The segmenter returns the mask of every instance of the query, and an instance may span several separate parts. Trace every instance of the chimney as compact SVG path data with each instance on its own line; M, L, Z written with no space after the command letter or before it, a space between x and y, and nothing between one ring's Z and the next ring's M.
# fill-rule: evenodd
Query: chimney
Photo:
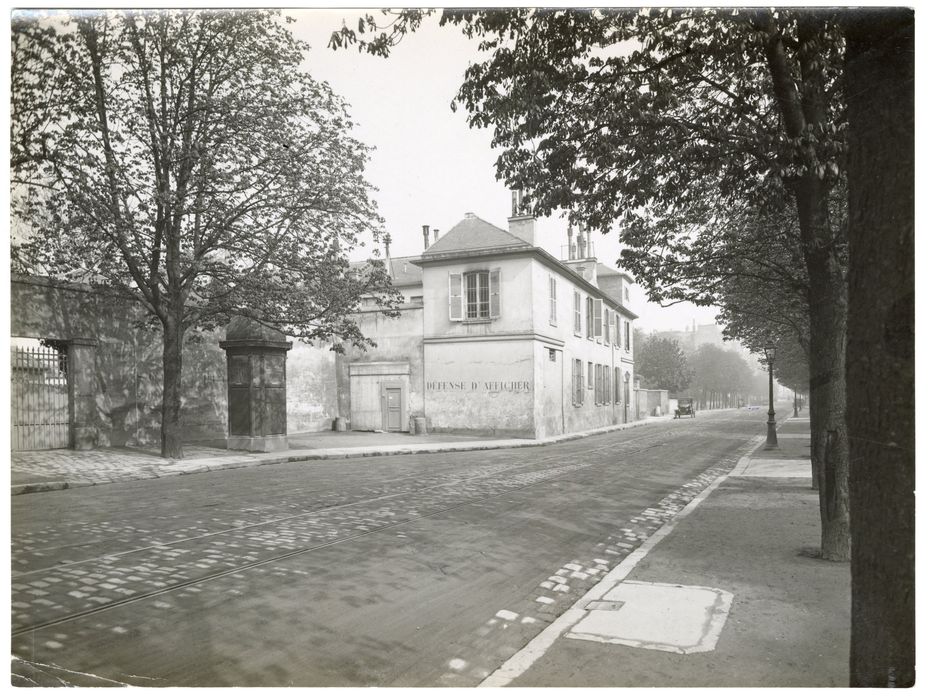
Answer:
M435 229L432 229L433 233L433 244L438 242L439 235L439 231L437 228L433 228Z
M514 190L512 193L512 216L508 219L509 225L509 232L513 235L521 239L530 245L535 246L535 218L529 207L524 203L522 190Z
M388 260L391 258L390 251L391 236L387 233L384 237L385 258Z
M429 246L429 225L423 225L422 230L424 245L424 249L427 249Z
M568 240L568 252L567 259L570 260L574 259L575 255L574 253L573 232L573 228L572 224L568 224L567 234Z

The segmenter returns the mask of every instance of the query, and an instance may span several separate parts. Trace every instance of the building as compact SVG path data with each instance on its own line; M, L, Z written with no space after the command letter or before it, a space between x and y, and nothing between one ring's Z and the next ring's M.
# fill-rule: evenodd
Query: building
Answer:
M353 350L336 359L339 413L354 430L408 430L418 417L433 431L473 432L540 438L633 420L629 409L634 380L632 325L637 316L626 307L632 278L597 261L586 233L568 230L567 259L559 260L535 243L535 216L522 210L516 194L508 232L470 213L442 237L435 235L429 245L428 227L424 227L425 251L413 258L387 258L395 285L405 296L399 319L386 318L373 307L362 312L361 329L378 343L376 348L363 352Z
M430 430L528 437L545 437L634 420L640 411L635 403L632 324L637 317L627 306L632 278L597 261L587 233L568 230L562 260L535 244L535 217L521 210L517 196L507 231L469 214L442 237L426 228L421 255L386 259L394 286L403 296L399 317L388 318L369 302L359 313L360 330L377 345L365 350L349 347L344 354L333 353L329 342L294 342L286 360L286 423L289 434L326 430L342 424L356 430L406 431L422 423ZM159 441L162 370L159 333L142 322L146 316L136 302L115 292L35 277L15 276L11 285L11 334L16 340L13 361L13 430L16 449L151 445ZM184 351L182 424L187 442L224 445L230 436L229 380L220 330L191 333ZM40 422L49 429L36 433L36 406L55 408Z

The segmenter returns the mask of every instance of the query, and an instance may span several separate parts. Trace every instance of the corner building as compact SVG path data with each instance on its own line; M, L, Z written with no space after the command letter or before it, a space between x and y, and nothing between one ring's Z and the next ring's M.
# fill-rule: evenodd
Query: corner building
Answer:
M386 319L372 308L362 314L361 329L379 344L374 350L341 357L339 413L347 414L352 429L408 430L416 417L423 417L431 431L490 433L504 436L541 438L629 421L634 373L632 354L632 323L638 317L627 308L631 277L597 262L586 233L568 230L567 259L559 260L535 244L535 217L521 211L516 192L508 232L470 213L443 236L429 243L427 226L424 232L426 250L417 258L386 258L396 287L405 295L400 318ZM421 336L413 333L421 318Z

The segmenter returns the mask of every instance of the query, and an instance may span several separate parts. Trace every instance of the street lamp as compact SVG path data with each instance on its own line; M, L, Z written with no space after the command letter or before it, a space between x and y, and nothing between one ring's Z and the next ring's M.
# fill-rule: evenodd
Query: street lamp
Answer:
M769 383L769 402L767 428L767 436L765 449L773 449L778 447L776 431L776 427L775 414L773 400L773 369L775 358L775 347L771 345L763 348L768 367Z
M624 376L625 384L625 394L624 417L624 422L627 423L628 421L628 414L629 402L630 398L629 393L630 372L626 371Z

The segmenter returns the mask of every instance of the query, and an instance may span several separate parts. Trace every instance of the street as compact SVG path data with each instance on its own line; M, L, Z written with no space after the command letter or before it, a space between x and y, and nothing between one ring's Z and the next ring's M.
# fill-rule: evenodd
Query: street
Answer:
M279 464L19 496L12 499L12 644L14 685L263 686L475 686L513 655L711 481L732 468L752 438L763 434L766 415L759 411L702 412L696 420L667 421L543 447Z

